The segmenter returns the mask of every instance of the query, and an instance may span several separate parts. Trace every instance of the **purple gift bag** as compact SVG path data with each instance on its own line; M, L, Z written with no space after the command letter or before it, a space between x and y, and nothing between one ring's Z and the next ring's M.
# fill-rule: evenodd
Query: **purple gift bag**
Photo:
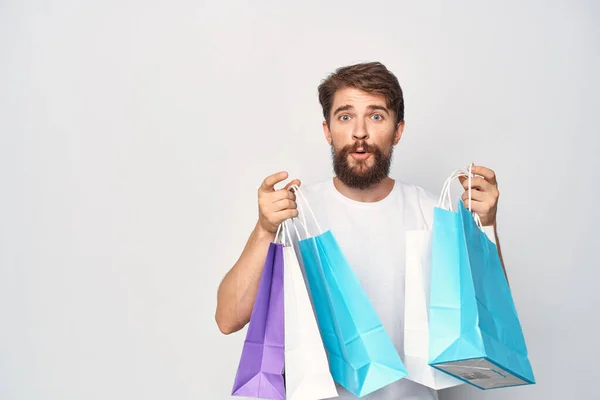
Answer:
M282 244L271 243L269 249L257 292L241 357L233 388L232 395L268 399L285 399L285 391L283 371L284 367L284 321L283 248Z

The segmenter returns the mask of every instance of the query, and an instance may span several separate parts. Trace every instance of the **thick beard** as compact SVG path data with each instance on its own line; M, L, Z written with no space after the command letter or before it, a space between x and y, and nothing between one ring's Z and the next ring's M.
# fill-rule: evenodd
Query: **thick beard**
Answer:
M389 175L393 152L393 144L390 148L389 153L387 157L380 148L374 145L369 145L363 141L358 141L351 145L344 146L339 152L336 152L333 145L331 147L334 171L337 177L348 187L364 190L380 182ZM370 153L374 160L373 166L363 171L359 170L355 167L350 166L348 160L350 153L354 152L361 146L365 151ZM368 160L362 160L357 163L364 163Z

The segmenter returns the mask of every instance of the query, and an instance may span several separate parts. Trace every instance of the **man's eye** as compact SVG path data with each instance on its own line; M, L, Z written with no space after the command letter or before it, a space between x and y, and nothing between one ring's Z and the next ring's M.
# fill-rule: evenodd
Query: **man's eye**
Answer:
M340 118L340 120L344 121L348 121L350 118L350 116L346 115L342 115Z
M383 120L383 116L379 114L375 114L371 117L375 120Z

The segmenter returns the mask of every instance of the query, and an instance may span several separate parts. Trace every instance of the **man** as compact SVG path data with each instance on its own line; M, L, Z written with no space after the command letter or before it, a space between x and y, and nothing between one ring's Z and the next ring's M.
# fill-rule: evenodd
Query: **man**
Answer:
M405 234L407 230L431 228L434 208L438 199L418 186L397 181L388 176L394 147L400 141L405 125L403 93L397 79L382 63L364 63L341 68L324 80L318 90L324 117L323 130L332 152L335 177L302 188L323 230L332 230L398 351L403 356L403 343ZM280 223L287 219L298 215L295 196L288 188L294 184L301 185L299 180L290 181L283 189L275 190L274 186L288 178L287 172L280 172L265 178L258 191L259 218L239 259L227 274L219 287L216 320L221 331L226 334L241 330L249 320L268 248ZM484 226L495 226L497 203L499 195L494 172L482 166L475 166L472 173L480 176L472 179L472 210L479 215ZM434 391L403 378L365 397L371 399L429 400L437 397ZM355 398L339 386L340 398ZM462 197L466 203L469 192L465 190ZM463 187L467 189L468 181L462 178Z

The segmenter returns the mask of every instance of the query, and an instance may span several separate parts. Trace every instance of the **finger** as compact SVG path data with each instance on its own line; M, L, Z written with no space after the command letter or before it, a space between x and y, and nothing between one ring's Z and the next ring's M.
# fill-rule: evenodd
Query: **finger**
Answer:
M289 209L293 209L297 208L297 204L295 201L288 199L283 199L276 202L274 202L271 208L271 211L276 212L283 210Z
M266 203L272 203L285 199L295 200L296 199L296 195L292 192L289 190L281 189L274 192L266 194L264 197Z
M482 217L490 212L490 208L489 206L486 202L478 201L472 201L471 203L471 207L470 211L477 213L481 217ZM469 208L468 207L468 199L465 203L464 201L465 207Z
M299 187L301 186L301 181L299 179L295 179L285 185L284 189L287 190L293 185L295 185Z
M286 209L286 210L275 212L274 216L279 223L280 223L288 219L297 217L298 215L298 210L296 209Z
M261 185L259 189L259 191L265 192L269 192L274 191L274 186L278 183L288 178L288 173L284 171L280 172L276 173L265 178Z
M489 200L490 195L485 192L479 191L471 191L471 200L474 201L484 201ZM468 202L469 195L468 191L465 191L461 197L463 201L464 200Z
M494 186L483 178L479 177L475 177L471 178L471 188L474 189L481 191L491 192L494 190ZM464 189L467 190L469 189L469 181L466 177L465 180L462 180L461 183Z
M490 184L495 185L497 184L496 175L494 171L490 169L483 166L473 166L471 170L473 174L479 175L485 178L485 180L489 182Z

